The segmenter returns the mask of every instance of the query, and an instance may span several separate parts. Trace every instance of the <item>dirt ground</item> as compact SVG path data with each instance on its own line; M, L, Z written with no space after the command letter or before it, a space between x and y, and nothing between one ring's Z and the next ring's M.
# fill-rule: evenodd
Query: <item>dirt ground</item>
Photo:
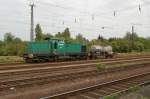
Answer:
M145 87L144 87L139 90L140 91L130 93L126 95L119 98L120 99L150 99L150 85Z

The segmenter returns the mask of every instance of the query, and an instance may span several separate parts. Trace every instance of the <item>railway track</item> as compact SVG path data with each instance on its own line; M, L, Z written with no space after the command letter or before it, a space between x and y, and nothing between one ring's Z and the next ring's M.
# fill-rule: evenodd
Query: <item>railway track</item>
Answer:
M2 67L3 66L10 66L23 65L32 65L37 63L31 63L17 62L12 62L6 63L0 62L0 66ZM58 61L57 63L59 64L72 62L76 62L89 61L97 61L95 60L78 60L74 61L68 61L70 62L66 61ZM109 59L100 59L103 60L111 60L121 58L128 58L126 57L115 57L117 58ZM55 64L57 62L44 62L47 64ZM132 58L136 57L138 56L132 56ZM143 55L145 56L141 56L144 57L149 57L147 56ZM97 60L99 60L98 58ZM43 64L44 64L44 63L43 62Z
M137 59L150 58L150 56L140 56L142 57L138 57L124 58L119 58L109 59L105 59L91 60L76 61L65 62L61 62L55 63L56 62L52 63L46 63L32 64L17 63L2 64L1 62L0 66L0 70L17 69L32 68L47 67L59 66L64 65L70 65L75 64L73 65L78 64L89 63L104 62L110 62L111 60L111 62L115 61L113 62L118 61L124 60Z
M1 67L0 65L0 74L6 73L10 74L8 73L13 73L13 74L17 72L20 72L33 71L48 69L53 69L68 68L72 67L71 68L73 67L78 68L84 67L85 69L85 66L90 66L95 65L101 63L110 65L113 64L126 62L130 63L128 62L139 61L146 61L150 60L150 57L145 57L147 58L143 57L145 58L139 58L123 59L113 60L109 61L111 60L100 61L96 60L97 61L87 61L81 62L77 63L79 62L71 63L73 62L69 62L65 63L67 62L60 64L61 63L56 63L46 64L48 63L42 64L36 64L28 65L12 66L7 66Z
M50 73L46 74L46 73L43 75L40 74L35 76L26 77L24 76L19 78L15 77L10 79L5 78L5 79L0 78L1 79L0 83L1 87L0 85L0 91L10 90L10 88L14 88L27 87L34 85L40 85L49 83L54 82L58 82L67 80L71 80L73 79L89 77L90 76L103 75L107 73L113 73L123 71L134 70L136 67L136 69L140 69L149 68L149 65L150 63L146 63L144 64L139 66L137 65L133 66L121 67L123 68L119 67L111 69L107 69L107 71L102 71L100 72L95 69L89 69L83 70L79 69L75 71L75 70L60 72L62 73L57 72L59 73Z
M40 77L44 75L56 75L75 72L79 72L83 71L81 72L88 71L97 71L96 64L100 64L98 63L92 63L90 64L71 65L68 65L59 67L43 68L33 69L17 70L12 70L0 71L0 80L2 81L8 79L6 80L12 79L16 79L14 80L21 78L26 78L39 76ZM106 62L105 64L110 66L111 69L111 65L114 64L120 64L120 63L122 64L127 62L130 63L138 61L138 62L143 61L146 63L147 61L148 63L150 59L137 59L133 60L126 60L118 61L110 62Z
M95 61L100 60L104 61L107 60L111 60L109 61L116 59L129 58L127 59L131 58L135 58L142 57L140 58L145 57L149 57L150 55L146 55L139 54L135 55L130 55L126 56L118 55L116 56L112 59L105 59L101 58L103 59L91 60L83 60L77 61L79 60L75 61L77 60L73 61L68 61L70 62L66 61L59 61L56 63L60 64L64 63L62 64L66 63L70 63L74 62L72 63L77 62L81 62L81 63L85 61ZM32 64L21 62L10 62L6 63L0 62L0 67L3 66L11 66L22 65L26 65L24 64L29 65L34 65ZM51 62L46 62L46 64L51 64ZM54 63L55 65L56 62L52 62L52 65Z
M126 91L131 87L135 85L140 85L140 86L145 84L150 83L150 72L145 72L147 73L136 74L138 75L131 76L124 78L116 80L115 80L108 82L95 85L91 86L90 86L76 90L74 90L66 92L59 94L54 95L40 98L41 99L103 99L104 96L110 95L114 93L117 93Z
M106 74L109 75L109 74L111 75L117 72L131 71L128 73L132 73L132 70L138 69L136 70L141 70L145 69L146 70L150 70L149 63L147 63L139 65L134 65L123 67L117 67L108 69L100 72L98 71L97 70L95 65L99 63L99 62L97 63L89 63L85 64L85 63L80 64L66 65L65 64L60 66L59 65L55 67L54 66L50 67L34 68L25 69L11 70L1 70L0 73L0 94L1 96L1 92L5 92L5 91L9 93L9 91L13 88L18 90L21 88L29 88L33 86L34 85L38 86L39 85L51 84L55 82L60 82L71 81L71 80L80 78L83 79L89 77L101 76ZM137 58L126 60L127 59L122 59L118 61L115 61L115 60L111 62L110 61L106 62L102 62L102 63L113 64L126 63L140 61L149 61L150 59L146 57L146 58L141 59ZM55 64L54 62L53 64Z

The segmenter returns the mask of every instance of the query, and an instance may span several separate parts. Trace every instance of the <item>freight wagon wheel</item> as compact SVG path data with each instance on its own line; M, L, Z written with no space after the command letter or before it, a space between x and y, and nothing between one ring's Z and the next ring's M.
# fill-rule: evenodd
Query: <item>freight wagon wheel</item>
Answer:
M110 55L110 58L113 58L114 56L115 55Z
M81 56L83 57L82 60L87 60L89 58L86 56Z
M108 57L108 55L105 55L106 60Z
M31 59L25 59L25 62L28 63L33 63L33 60Z

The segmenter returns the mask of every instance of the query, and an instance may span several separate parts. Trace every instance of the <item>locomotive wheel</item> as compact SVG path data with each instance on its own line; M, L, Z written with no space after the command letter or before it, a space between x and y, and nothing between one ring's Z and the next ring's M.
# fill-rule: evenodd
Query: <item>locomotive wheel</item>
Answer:
M53 60L56 62L57 60L58 62L59 57L60 56L54 56Z

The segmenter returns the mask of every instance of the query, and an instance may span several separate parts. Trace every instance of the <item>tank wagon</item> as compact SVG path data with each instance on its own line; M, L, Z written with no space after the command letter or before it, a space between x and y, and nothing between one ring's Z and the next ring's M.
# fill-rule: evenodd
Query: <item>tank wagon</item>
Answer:
M96 45L92 45L90 49L90 58L92 59L96 59L102 57L109 58L113 58L114 55L113 50L111 46L104 46Z
M60 59L91 59L95 59L101 57L99 56L103 56L107 58L109 57L113 57L112 47L110 46L101 46L95 45L91 46L90 50L88 52L87 50L87 46L83 44L77 43L68 43L61 39L56 39L56 38L54 39L47 39L44 41L42 41L28 42L26 47L26 51L23 56L24 60L27 62L33 62L44 61L48 61L53 60L51 61L56 61Z

